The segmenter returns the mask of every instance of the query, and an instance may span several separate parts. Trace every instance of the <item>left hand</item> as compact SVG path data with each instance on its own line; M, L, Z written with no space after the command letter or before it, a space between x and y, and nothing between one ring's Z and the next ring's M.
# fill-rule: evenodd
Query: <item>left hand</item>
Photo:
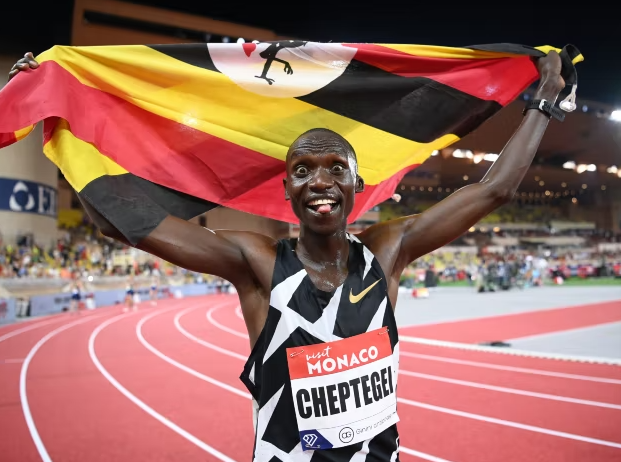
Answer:
M549 88L560 92L566 85L564 80L561 76L562 62L558 53L552 50L545 57L537 58L537 66L540 76L540 87L551 87Z

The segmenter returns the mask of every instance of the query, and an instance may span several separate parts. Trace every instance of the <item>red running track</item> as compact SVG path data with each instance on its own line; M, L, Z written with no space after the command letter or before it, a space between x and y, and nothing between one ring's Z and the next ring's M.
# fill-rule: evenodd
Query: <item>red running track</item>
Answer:
M443 340L467 343L475 343L498 340L506 340L567 330L588 327L611 322L621 321L621 300L607 302L510 314L482 318L406 327L400 330L401 335L406 335L437 340Z
M144 303L138 312L123 314L119 308L106 308L73 316L63 315L0 329L0 460L8 462L53 461L59 462L148 461L213 461L238 462L251 460L253 437L250 397L238 378L249 349L243 322L236 313L237 297L222 295L161 302L156 308ZM404 461L460 462L548 462L621 461L621 367L546 360L427 346L402 342L399 390L401 457Z

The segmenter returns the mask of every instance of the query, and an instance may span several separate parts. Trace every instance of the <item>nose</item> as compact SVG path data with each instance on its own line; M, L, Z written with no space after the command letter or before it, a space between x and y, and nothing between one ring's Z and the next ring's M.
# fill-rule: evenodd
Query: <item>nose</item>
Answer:
M332 177L326 169L320 168L316 170L308 184L310 190L314 192L321 192L330 189L334 186L334 182Z

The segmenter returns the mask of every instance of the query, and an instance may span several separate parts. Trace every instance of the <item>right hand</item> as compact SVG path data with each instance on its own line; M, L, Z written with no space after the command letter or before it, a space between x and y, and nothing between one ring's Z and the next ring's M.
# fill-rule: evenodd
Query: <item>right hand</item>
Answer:
M9 74L9 80L10 80L21 71L29 69L35 69L39 67L39 63L35 60L33 55L30 51L24 55L24 58L20 59L12 68Z

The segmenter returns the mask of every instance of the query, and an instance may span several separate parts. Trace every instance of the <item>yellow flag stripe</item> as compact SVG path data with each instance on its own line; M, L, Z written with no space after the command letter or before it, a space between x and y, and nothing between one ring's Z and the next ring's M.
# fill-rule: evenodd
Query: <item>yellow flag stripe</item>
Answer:
M417 56L433 58L454 59L495 59L509 57L519 56L512 53L503 53L490 51L478 50L466 48L459 48L436 46L389 44L381 44L382 47L388 48L405 53Z
M432 150L440 149L458 140L456 135L446 135L430 143L419 143L402 138L293 98L275 99L246 91L223 74L200 68L174 59L145 46L128 46L124 47L54 47L37 58L42 62L54 60L83 84L114 95L152 113L283 161L289 146L300 133L313 128L326 127L343 135L357 151L361 174L369 184L377 184L410 165L422 163Z
M96 147L77 138L71 132L68 122L62 119L57 124L52 137L43 147L45 155L60 168L67 180L75 190L79 192L90 182L104 175L120 175L128 172L107 157L101 154Z
M30 125L32 126L26 127L24 128L19 130L14 133L16 140L18 141L24 138L33 131L34 127L34 125Z

